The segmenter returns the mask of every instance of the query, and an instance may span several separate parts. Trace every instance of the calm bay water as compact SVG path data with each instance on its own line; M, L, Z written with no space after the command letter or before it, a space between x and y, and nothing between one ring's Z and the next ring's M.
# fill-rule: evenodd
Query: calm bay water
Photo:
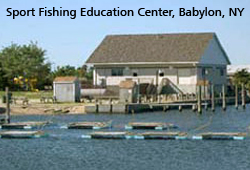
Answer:
M68 169L112 169L116 170L123 169L179 169L191 169L189 170L200 169L208 170L215 169L226 170L233 169L250 169L250 140L236 141L208 141L186 140L103 140L91 140L81 139L80 136L89 132L85 130L74 130L60 129L59 127L69 122L82 121L107 121L112 120L116 130L122 130L125 124L132 121L140 121L149 122L153 121L170 122L174 123L179 126L178 131L184 131L193 134L209 131L236 132L239 131L245 132L250 124L250 115L249 108L236 110L232 107L223 113L219 107L215 113L208 111L199 116L195 113L189 110L184 110L181 113L177 111L163 112L155 112L132 115L116 114L103 114L99 115L95 114L83 115L39 116L13 116L11 121L35 121L50 120L54 122L51 126L42 128L51 135L47 138L33 139L0 139L0 170L8 170L23 169L21 170L47 169L61 170ZM207 125L202 130L201 125Z

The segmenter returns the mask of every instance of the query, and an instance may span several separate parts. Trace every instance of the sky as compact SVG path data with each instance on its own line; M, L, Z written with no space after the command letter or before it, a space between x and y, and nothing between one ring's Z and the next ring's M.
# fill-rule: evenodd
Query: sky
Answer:
M47 51L46 56L49 61L53 63L53 68L69 64L77 67L83 65L87 59L107 34L143 34L166 33L206 32L215 32L229 57L232 64L250 64L250 55L249 51L250 45L250 35L249 31L250 25L250 1L248 0L160 0L67 0L7 0L0 0L0 50L8 46L12 43L23 44L28 44L30 41L37 42L39 46ZM152 16L144 17L136 15L130 16L109 17L105 16L100 17L80 16L80 8L85 8L89 9L92 7L95 9L110 9L117 8L127 10L132 9L136 14L139 8L145 8L151 10L161 8L167 10L174 10L175 18L163 16L153 17ZM192 7L203 11L207 7L211 10L221 10L226 18L216 17L205 17L199 20L199 17L189 16L182 17L178 16L179 8L192 9ZM50 17L38 16L38 8L44 8L51 9L54 7L57 9L77 10L77 16L74 20L67 16L56 17ZM7 14L6 8L12 8L12 10L30 10L34 7L36 16L19 16L14 19ZM243 16L236 16L228 17L229 8L246 8L243 12Z

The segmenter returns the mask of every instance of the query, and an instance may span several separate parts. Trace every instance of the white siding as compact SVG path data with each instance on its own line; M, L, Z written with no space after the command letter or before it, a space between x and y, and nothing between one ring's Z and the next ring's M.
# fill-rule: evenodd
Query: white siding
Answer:
M54 96L56 97L57 101L62 102L75 102L74 89L75 84L73 83L54 83Z
M196 83L197 78L195 68L186 68L182 69L178 69L178 84L181 85L195 85Z
M166 67L168 68L136 68L124 69L124 75L122 76L112 76L111 73L111 68L98 68L96 72L97 76L97 85L101 85L102 81L106 80L106 85L119 85L120 81L128 79L132 79L132 80L136 81L140 78L141 83L148 83L152 82L155 84L160 84L162 79L164 78L168 78L171 82L177 85L179 84L190 85L195 85L197 81L196 73L196 69L194 68L184 68L186 69L180 68L172 68ZM163 72L165 76L158 76L158 83L156 82L157 80L157 73L158 71ZM133 72L137 72L137 77L133 77Z

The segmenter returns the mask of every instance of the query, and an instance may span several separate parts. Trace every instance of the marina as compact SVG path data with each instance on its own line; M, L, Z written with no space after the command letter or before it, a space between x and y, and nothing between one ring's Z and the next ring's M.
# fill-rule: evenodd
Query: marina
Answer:
M196 162L189 165L190 169L195 169L195 167L203 168L206 160L210 167L223 169L222 167L229 169L228 162L223 161L228 152L233 150L233 156L232 154L227 157L227 161L242 161L247 162L247 157L241 153L246 153L250 152L249 141L248 134L243 138L239 135L233 139L227 140L207 140L204 138L197 140L192 137L208 132L221 132L226 133L231 132L242 132L247 133L247 128L250 124L250 118L247 104L246 111L240 107L237 111L234 106L228 106L228 108L224 113L219 109L214 113L209 110L203 112L203 114L198 116L191 110L184 110L182 113L175 109L170 112L164 112L160 111L141 114L111 114L61 115L36 115L14 116L10 117L12 122L38 121L46 121L51 120L54 124L50 126L44 126L41 130L47 134L38 138L29 134L28 138L19 137L14 139L12 133L10 138L6 138L0 139L1 153L6 155L2 159L2 165L3 169L8 169L12 161L19 161L21 156L23 161L22 166L31 161L41 160L41 163L33 166L41 165L44 169L52 167L56 169L60 169L66 165L68 169L72 166L68 166L77 156L77 160L81 161L80 165L74 165L73 168L80 169L84 166L88 169L92 168L94 163L82 163L82 159L91 162L96 162L97 157L100 164L94 164L95 169L104 166L108 168L105 163L109 162L113 165L114 160L116 161L123 160L130 163L129 165L132 169L138 164L137 160L142 161L145 169L149 167L153 169L159 166L151 166L153 162L158 165L162 163L162 159L166 160L164 166L169 167L170 163L182 159L192 162L197 159ZM124 130L124 126L131 122L172 122L178 126L177 132L148 130ZM106 122L112 119L112 129L94 130L90 129L82 130L70 130L59 128L64 124L68 125L73 122L101 122ZM207 125L210 120L211 116L213 116L211 123L205 128L193 131L197 127ZM221 163L210 161L204 158L204 153L206 157L213 157ZM119 169L120 163L114 165L114 169ZM54 165L54 162L61 163L60 166ZM0 132L5 132L7 130L0 130ZM178 169L178 165L172 167ZM244 167L249 164L243 163ZM93 133L93 138L89 135ZM49 162L51 160L51 164L45 164Z

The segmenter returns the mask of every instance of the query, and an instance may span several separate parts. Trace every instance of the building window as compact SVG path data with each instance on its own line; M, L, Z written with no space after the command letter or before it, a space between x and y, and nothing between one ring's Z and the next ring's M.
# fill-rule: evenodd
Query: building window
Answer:
M138 76L137 72L133 72L133 77L137 77Z
M114 68L113 70L112 68L111 75L114 76L123 76L123 69L121 68Z
M224 76L224 69L220 69L220 76Z
M160 72L159 75L160 77L164 77L164 72Z

